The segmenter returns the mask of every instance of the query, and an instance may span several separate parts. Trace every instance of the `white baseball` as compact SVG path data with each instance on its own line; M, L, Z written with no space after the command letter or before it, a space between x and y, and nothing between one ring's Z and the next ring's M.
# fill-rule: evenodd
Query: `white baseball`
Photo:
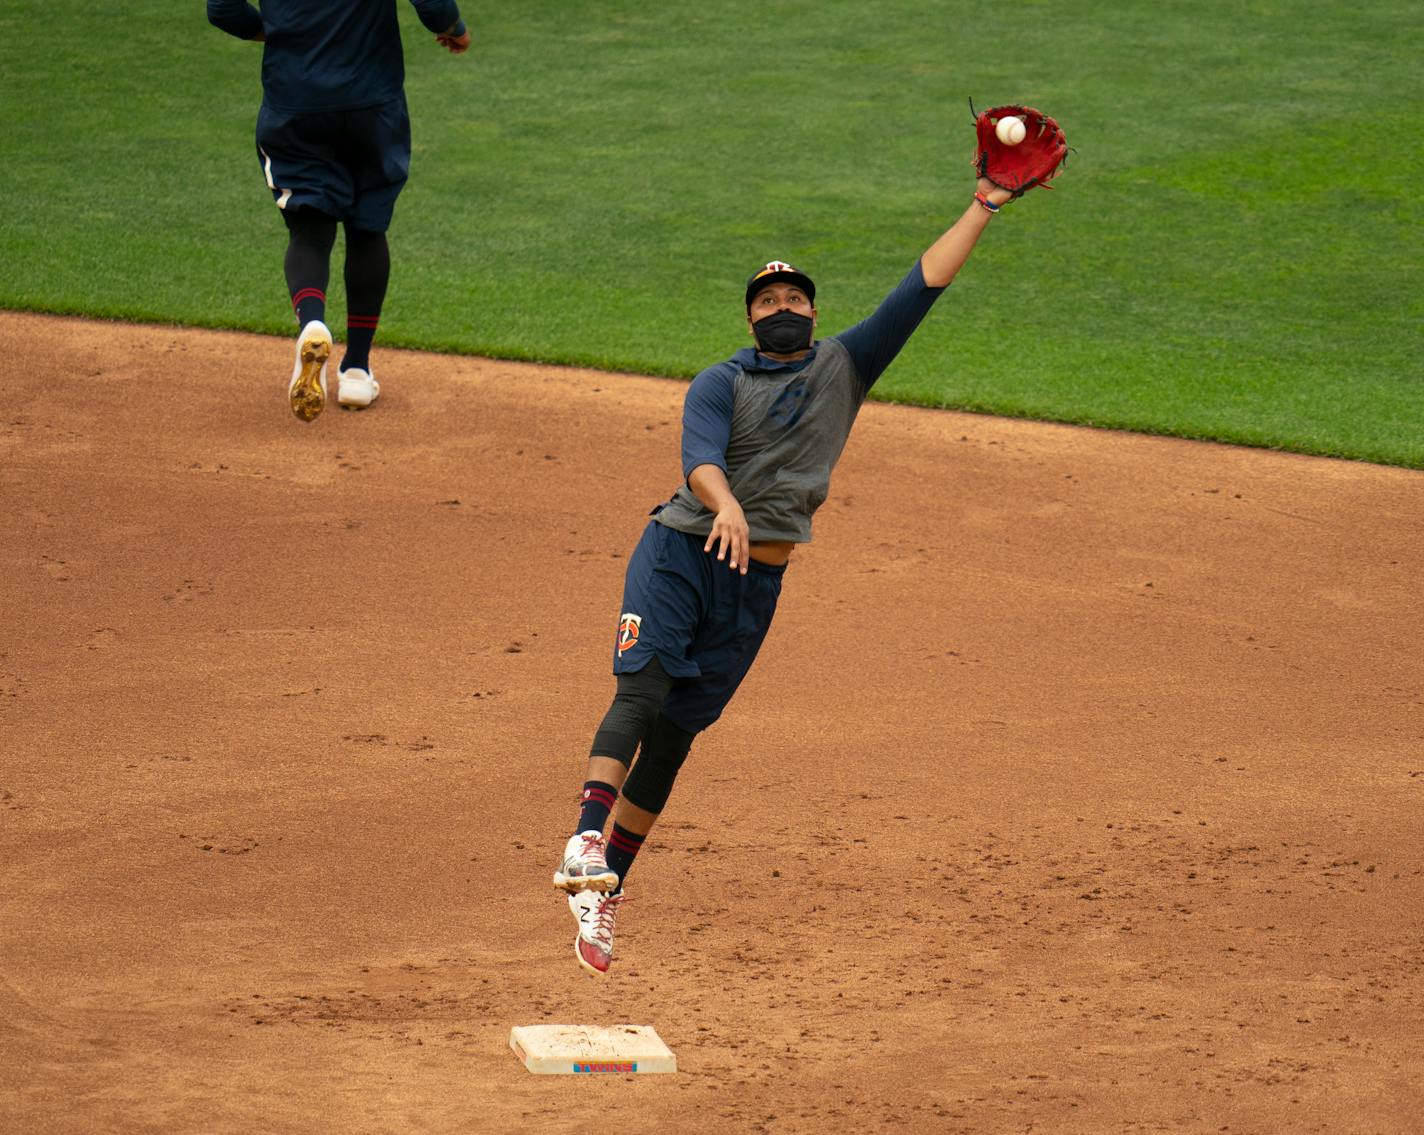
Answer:
M1026 135L1026 128L1022 119L1015 116L1006 116L998 121L996 128L996 135L1003 144L1010 146L1015 146L1022 142Z

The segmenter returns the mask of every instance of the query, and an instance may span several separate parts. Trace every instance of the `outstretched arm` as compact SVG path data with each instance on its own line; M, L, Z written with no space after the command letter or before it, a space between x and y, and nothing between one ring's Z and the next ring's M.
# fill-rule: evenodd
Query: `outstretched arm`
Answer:
M975 198L961 217L925 251L903 281L890 293L873 314L851 328L835 336L847 349L867 390L874 384L902 348L940 294L964 265L993 214ZM1010 193L980 178L978 192L995 206L1011 198Z
M246 0L206 0L207 18L212 25L240 39L260 42L265 39L262 19L257 10Z
M943 288L951 282L965 263L994 214L980 204L977 196L965 212L920 258L926 287ZM991 205L999 206L1011 199L1011 193L994 185L986 179L980 178L977 184L978 193L987 198Z

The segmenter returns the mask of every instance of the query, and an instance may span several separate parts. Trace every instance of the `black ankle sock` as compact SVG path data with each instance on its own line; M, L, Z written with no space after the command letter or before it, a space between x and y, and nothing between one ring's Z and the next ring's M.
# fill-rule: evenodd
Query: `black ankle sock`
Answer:
M615 823L609 836L607 845L606 860L609 868L619 876L618 891L621 891L628 872L646 837L632 832Z
M610 813L618 796L618 789L606 783L598 781L588 781L584 786L581 799L581 807L578 826L574 834L592 830L602 833Z
M340 368L343 372L354 367L370 372L369 354L377 328L379 315L369 316L347 313L347 330L345 354Z

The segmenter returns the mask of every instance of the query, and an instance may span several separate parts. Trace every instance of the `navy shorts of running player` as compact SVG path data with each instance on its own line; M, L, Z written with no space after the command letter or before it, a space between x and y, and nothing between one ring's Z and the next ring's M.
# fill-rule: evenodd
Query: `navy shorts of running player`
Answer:
M259 161L278 208L286 210L309 206L366 231L385 232L390 224L395 203L407 179L411 153L410 121L404 95L379 105L356 110L316 111L288 114L269 107L265 102L259 111L256 134Z
M716 550L704 552L706 538L671 529L653 520L648 524L629 562L614 656L614 674L636 673L656 657L675 682L661 710L673 723L690 732L697 732L716 722L750 668L773 620L786 565L768 565L751 560L746 576L716 558Z

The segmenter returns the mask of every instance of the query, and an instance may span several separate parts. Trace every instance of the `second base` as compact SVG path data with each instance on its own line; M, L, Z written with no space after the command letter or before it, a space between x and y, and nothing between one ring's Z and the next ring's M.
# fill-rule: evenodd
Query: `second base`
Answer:
M676 1058L651 1026L618 1025L607 1027L567 1025L514 1026L510 1036L510 1045L529 1071L538 1074L621 1074L676 1073Z

